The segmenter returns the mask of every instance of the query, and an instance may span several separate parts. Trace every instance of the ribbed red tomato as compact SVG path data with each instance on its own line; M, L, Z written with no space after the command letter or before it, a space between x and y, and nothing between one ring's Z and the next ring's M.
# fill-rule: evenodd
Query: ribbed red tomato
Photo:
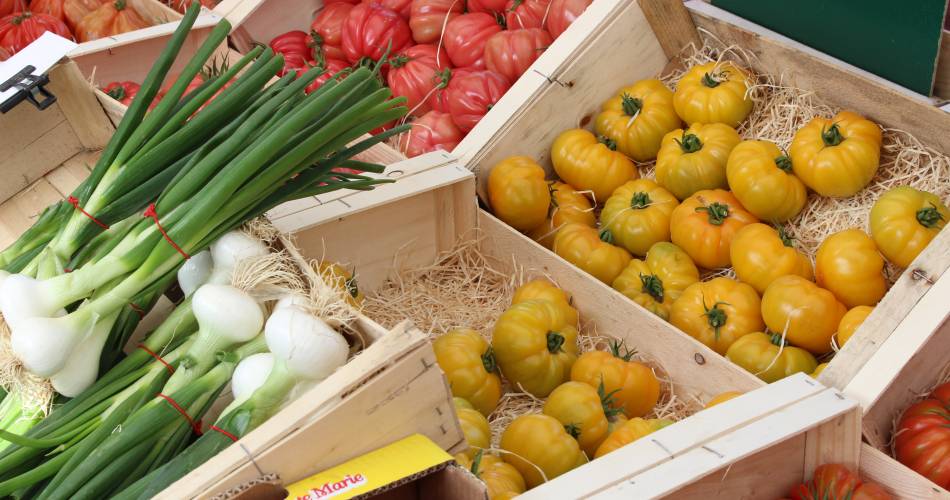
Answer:
M790 493L792 500L890 500L894 498L880 486L874 483L864 483L857 474L841 464L824 464L815 468L813 476L811 480L795 486Z
M313 49L310 45L311 38L307 33L297 30L293 30L278 36L271 40L270 45L274 52L283 55L284 59L284 66L278 74L282 76L288 72L311 66L314 64L314 58Z
M451 79L448 85L447 92L448 109L456 125L464 132L470 131L478 122L507 91L510 85L505 77L493 71L487 70L473 70L471 71L457 72Z
M0 46L7 50L11 55L19 51L41 36L44 32L49 31L68 39L74 39L63 21L49 15L34 13L27 11L21 11L0 18Z
M328 5L334 3L347 3L353 5L359 4L361 0L324 0L324 5Z
M902 463L944 488L950 487L950 382L937 387L928 398L907 408L899 421L895 444L896 458Z
M353 64L359 63L361 59L367 58L373 61L379 61L389 48L388 54L398 53L412 44L411 32L408 23L399 14L392 10L375 3L361 3L351 10L344 24L342 34L342 47L348 61Z
M18 0L0 0L0 16L4 16L8 15L12 13L16 10Z
M36 13L48 14L59 19L65 23L66 19L64 11L64 0L32 0L30 3L30 11ZM2 10L2 6L0 6L0 10Z
M502 13L505 7L506 0L467 0L467 11L474 13L487 13L489 14Z
M399 14L404 19L408 21L410 16L412 0L362 0L362 3L373 3L378 4Z
M352 9L354 5L344 2L328 3L316 17L311 24L311 39L316 49L320 51L326 59L345 59L345 55L342 49L342 28L345 20Z
M592 2L592 0L552 0L549 12L545 22L545 27L552 37L556 38L568 28L586 9Z
M545 17L548 13L548 10L551 0L509 0L505 7L505 16L507 29L512 30L532 28L543 28Z
M5 61L10 58L11 54L7 50L2 47L0 47L0 61Z
M65 0L63 3L63 8L66 26L74 33L78 28L79 24L85 16L99 8L105 2L101 0Z
M458 67L469 67L477 69L485 69L484 55L486 42L494 35L503 30L493 15L485 13L468 13L456 17L449 21L446 27L443 39L444 46L453 64Z
M335 75L342 72L341 77L345 77L348 72L349 66L347 62L336 59L327 59L323 61L324 72L306 87L305 92L308 94L319 88L328 81ZM308 71L311 67L300 68L295 70L298 77Z
M114 99L127 106L131 104L132 100L140 88L138 83L131 81L121 81L110 83L101 90Z
M449 59L445 52L434 45L423 44L413 46L398 53L390 59L390 70L387 76L388 85L392 90L394 96L405 96L407 100L407 105L411 113L416 116L421 116L430 110L431 106L426 102L439 80L437 75L439 71L450 67Z
M84 42L145 28L150 25L127 0L111 0L104 3L94 11L86 15L78 24L74 31L77 41Z
M398 143L399 149L411 158L426 153L439 150L451 152L465 136L452 120L450 114L432 110L412 122L410 131L401 134Z
M503 31L495 34L487 42L485 46L485 62L488 69L500 74L513 83L519 78L552 42L550 35L545 30L538 28Z
M462 13L465 5L464 0L412 0L409 22L413 38L417 43L434 43L438 41L442 33L443 28L447 23L446 16L450 20Z

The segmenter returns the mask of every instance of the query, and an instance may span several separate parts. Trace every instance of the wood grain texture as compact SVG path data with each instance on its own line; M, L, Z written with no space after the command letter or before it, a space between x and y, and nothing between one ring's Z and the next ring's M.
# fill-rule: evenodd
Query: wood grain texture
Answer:
M864 443L861 448L861 455L860 476L866 481L878 483L898 500L950 499L950 493L912 470L901 464L886 454Z
M934 82L934 95L943 99L950 99L950 31L944 30L941 37L941 44Z
M57 97L57 104L63 115L72 128L73 132L84 149L91 150L103 149L111 138L114 131L114 127L97 100L91 85L83 76L74 61L54 67L49 74L50 78L49 90Z
M677 55L686 47L692 44L696 47L700 47L702 43L691 16L681 0L638 0L639 5L665 53L667 57L671 59Z

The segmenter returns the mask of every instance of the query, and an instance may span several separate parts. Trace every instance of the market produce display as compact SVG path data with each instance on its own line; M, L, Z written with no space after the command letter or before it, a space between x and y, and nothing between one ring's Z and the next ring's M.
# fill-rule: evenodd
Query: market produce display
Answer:
M832 500L861 499L888 500L894 498L879 485L875 483L863 482L857 473L840 464L824 464L815 468L812 479L795 487L790 491L789 496L792 500L819 500L823 499Z
M943 383L938 386L924 399L906 408L900 417L895 430L894 456L902 463L931 480L942 488L950 488L950 455L947 448L950 437L950 414L947 409L950 404L950 383Z

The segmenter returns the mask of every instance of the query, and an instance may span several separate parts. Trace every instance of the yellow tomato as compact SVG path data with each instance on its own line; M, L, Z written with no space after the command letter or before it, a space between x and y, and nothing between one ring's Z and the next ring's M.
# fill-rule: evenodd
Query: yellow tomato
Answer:
M701 190L728 188L726 173L727 160L732 150L741 140L735 129L720 123L703 124L695 123L686 130L677 129L667 134L663 139L656 163L656 178L658 183L682 200Z
M822 354L831 350L831 340L846 309L835 297L832 293L799 276L789 275L778 278L769 285L762 298L762 315L766 325L771 331L785 333L786 340L793 345L803 348L814 354Z
M603 104L601 113L596 117L594 125L596 132L614 142L618 151L635 160L643 162L656 158L663 136L670 131L679 127L681 122L673 107L673 93L658 80L650 79L640 81L631 86L620 89L617 94Z
M605 455L673 423L670 419L651 419L633 418L612 432L598 448L594 455L595 458L599 458Z
M590 201L585 195L566 183L556 181L548 183L551 197L549 215L545 222L527 234L548 249L552 247L558 229L569 223L580 223L593 227L597 224L593 207Z
M742 69L730 62L710 63L694 66L678 82L674 97L675 112L688 124L699 123L723 123L736 128L751 112L754 103L746 94L751 82L749 75Z
M660 394L659 381L649 366L631 359L633 352L624 349L621 343L615 342L610 345L610 351L588 351L580 356L571 371L571 380L584 383L598 389L602 383L605 392L610 395L627 417L640 417L650 412L658 402Z
M542 279L537 279L528 282L516 289L512 299L512 305L531 300L547 300L557 305L567 319L568 324L573 325L578 325L578 315L577 311L571 304L571 299L567 293L549 281Z
M545 397L559 385L569 378L571 368L577 357L577 327L570 324L562 309L557 304L544 300L531 300L513 305L498 318L494 327L492 345L496 359L504 375L514 387L518 387L538 397Z
M699 280L699 271L686 253L680 248L669 242L661 242L653 245L648 252L645 260L633 259L612 283L612 287L657 316L667 320L673 303L687 287Z
M345 293L346 300L352 307L361 308L365 296L359 288L356 276L338 264L326 261L318 263L317 272L329 285L338 290Z
M762 330L764 326L760 311L760 298L752 287L744 283L725 277L720 277L706 282L697 282L685 289L671 309L670 322L694 338L721 354L725 354L729 347L742 336Z
M704 408L707 409L735 398L739 396L743 395L743 393L738 391L727 391L717 395L712 398L705 404Z
M887 290L887 283L883 274L884 262L873 240L861 229L848 229L829 236L821 243L816 254L815 276L818 284L832 292L838 300L848 307L860 305L874 305L883 297Z
M814 118L796 133L789 149L793 170L806 186L823 196L836 197L850 197L868 185L878 169L882 138L882 132L878 125L853 112L841 111L831 119L819 117Z
M615 190L606 203L600 215L601 227L608 231L616 244L625 248L632 253L641 256L645 255L654 243L670 240L670 215L679 202L673 195L649 179L637 179L626 183Z
M841 319L839 323L835 337L836 345L840 348L844 346L873 310L873 307L863 306L857 306L847 311Z
M551 158L554 169L560 178L581 191L590 191L597 203L603 203L615 189L629 180L639 177L639 173L633 162L621 153L614 150L612 142L602 143L589 131L581 129L570 129L560 134L552 144Z
M550 201L550 196L543 168L530 158L523 156L514 156L505 159L492 168L488 181L488 190L489 202L494 213L500 219L520 231L530 231L543 224L547 217Z
M726 354L727 358L767 383L771 383L796 373L802 372L811 374L816 368L818 363L813 355L804 349L784 344L780 334L767 334L759 332L755 332L738 339L728 350Z
M472 404L478 411L487 416L495 409L502 393L501 380L497 372L494 356L488 343L478 332L470 329L454 329L435 339L433 346L438 364L445 374L454 395L463 398Z
M870 213L870 232L881 253L890 261L896 265L904 268L909 267L912 262L945 225L950 216L950 212L936 195L907 186L899 186L892 189L882 195L874 204Z
M526 490L525 482L520 473L510 464L495 455L483 453L472 458L465 456L455 456L459 465L469 470L477 477L485 483L488 493L488 500L502 500L515 497Z
M548 481L587 462L587 458L580 449L576 440L569 434L558 420L548 415L529 414L520 416L513 420L501 435L501 448L509 452L503 455L503 459L514 466L521 474L529 489L542 484L545 480L536 468L541 468Z
M758 140L748 140L740 143L733 149L728 159L726 170L728 184L733 193L748 211L761 220L777 223L792 219L802 211L807 199L807 192L803 183L792 172L792 162L774 143Z
M829 363L826 362L818 364L814 371L810 374L811 377L817 379Z
M759 294L763 293L771 282L784 275L797 275L810 280L814 277L811 261L804 255L794 248L792 239L785 234L783 227L777 230L764 224L757 223L747 225L737 232L730 248L731 261L737 277L742 281L751 285Z
M581 448L589 457L593 456L597 448L607 436L610 425L610 421L615 415L622 414L622 410L613 406L613 401L603 388L596 389L585 383L569 381L556 388L549 396L543 407L543 413L558 419L578 442Z
M602 241L601 234L610 240L610 232L598 233L597 229L581 224L572 223L567 225L560 229L555 239L553 251L558 255L603 282L609 284L616 278L631 259L630 254L624 249L613 245L606 241Z
M470 448L464 454L472 458L479 450L486 449L491 447L491 431L486 417L476 410L457 406L456 413L467 444Z
M757 221L753 215L746 211L738 201L730 192L716 189L700 191L683 201L671 214L671 241L681 248L701 267L708 269L727 267L731 265L730 246L737 232L743 227Z

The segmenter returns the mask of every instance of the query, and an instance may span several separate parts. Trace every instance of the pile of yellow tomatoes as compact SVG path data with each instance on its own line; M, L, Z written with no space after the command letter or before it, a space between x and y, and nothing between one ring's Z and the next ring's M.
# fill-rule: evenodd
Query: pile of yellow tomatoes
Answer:
M547 181L544 169L528 156L509 157L493 167L488 180L489 202L496 216L729 359L769 382L798 372L813 373L822 369L816 358L842 346L886 293L885 260L906 268L944 226L950 214L938 196L906 186L895 187L878 198L869 213L869 234L857 227L830 234L820 245L813 261L799 250L780 225L795 219L805 206L809 191L824 197L849 198L868 186L880 166L882 128L854 112L842 111L832 118L816 117L796 132L786 155L776 144L762 140L743 140L735 129L752 111L749 73L730 62L695 65L679 80L674 93L657 80L644 80L622 89L604 103L593 123L594 132L577 128L560 133L551 145L551 163L560 180ZM721 277L702 282L700 269L715 270L732 267L738 279ZM636 162L655 161L655 180L640 178Z
M565 292L546 280L534 280L515 291L511 305L496 321L489 341L478 332L468 329L456 329L438 337L433 344L438 364L445 373L456 401L456 412L471 450L455 458L487 484L491 499L510 498L672 423L666 419L643 419L656 405L660 396L660 383L651 368L632 359L632 355L619 343L612 344L609 351L578 352L578 313ZM537 398L546 398L542 413L517 416L505 429L500 438L500 450L491 451L491 432L487 418L497 407L505 388L503 376L511 390L526 392Z

